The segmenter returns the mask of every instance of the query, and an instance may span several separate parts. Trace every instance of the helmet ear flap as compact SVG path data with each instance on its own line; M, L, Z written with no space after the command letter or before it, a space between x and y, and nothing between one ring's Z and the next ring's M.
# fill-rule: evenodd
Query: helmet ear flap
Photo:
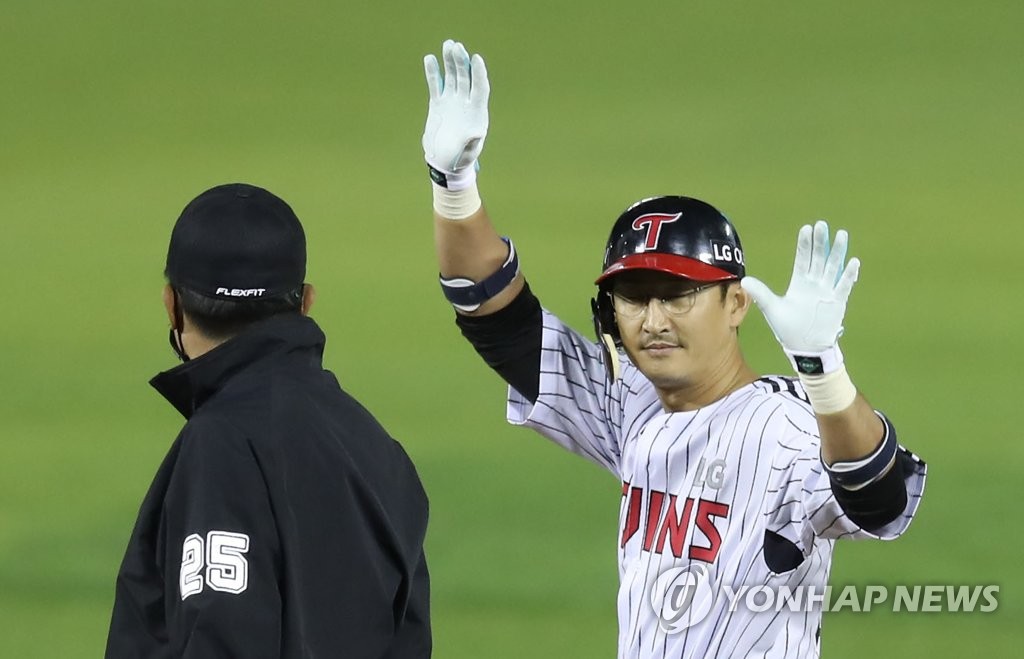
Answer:
M609 288L602 286L598 292L597 297L591 301L596 333L599 339L605 334L609 335L613 341L616 347L621 347L621 337L618 328Z
M592 298L591 303L593 318L598 341L602 348L606 370L609 380L613 382L620 377L620 365L618 353L618 348L622 345L609 290L604 287L600 287L596 298Z

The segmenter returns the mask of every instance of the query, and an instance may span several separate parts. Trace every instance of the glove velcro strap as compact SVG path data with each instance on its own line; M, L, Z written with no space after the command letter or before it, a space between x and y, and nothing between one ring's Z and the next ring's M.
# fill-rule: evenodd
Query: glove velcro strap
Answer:
M784 351L796 372L801 375L826 375L839 369L844 364L844 359L838 344L822 351L796 351L784 347Z
M847 490L856 491L876 481L886 473L896 458L898 447L895 430L887 418L883 414L878 414L884 423L885 433L878 447L868 456L860 460L836 462L830 466L824 465L831 480Z
M519 261L513 242L507 237L501 238L509 246L509 254L503 265L496 271L480 282L475 282L467 278L457 277L451 278L439 277L442 290L449 302L458 310L469 313L476 310L484 303L502 291L513 281L519 270Z
M428 172L431 179L435 184L443 188L453 191L463 190L474 184L476 180L476 162L458 172L443 170L436 167L428 162Z

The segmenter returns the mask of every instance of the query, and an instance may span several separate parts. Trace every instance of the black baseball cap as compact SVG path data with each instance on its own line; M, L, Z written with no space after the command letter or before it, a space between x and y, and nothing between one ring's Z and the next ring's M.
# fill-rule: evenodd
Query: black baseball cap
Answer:
M204 296L219 299L252 299L282 295L300 288L305 279L306 256L305 234L299 220L289 205L271 192L259 187L242 183L232 183L211 188L195 198L184 208L172 231L165 273L172 287L187 289Z

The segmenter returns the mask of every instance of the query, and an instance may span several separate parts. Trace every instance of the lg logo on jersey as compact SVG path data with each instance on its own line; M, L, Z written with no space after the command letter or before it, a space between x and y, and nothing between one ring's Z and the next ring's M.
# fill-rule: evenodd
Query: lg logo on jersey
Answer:
M703 485L716 490L722 487L724 480L724 474L726 466L726 461L722 459L714 459L705 465L705 459L702 457L698 464L694 485Z
M197 534L191 534L184 541L182 549L182 559L179 580L181 600L202 592L205 586L216 591L238 594L246 590L248 578L248 562L245 556L249 549L250 540L248 535L223 531L210 531L205 538Z

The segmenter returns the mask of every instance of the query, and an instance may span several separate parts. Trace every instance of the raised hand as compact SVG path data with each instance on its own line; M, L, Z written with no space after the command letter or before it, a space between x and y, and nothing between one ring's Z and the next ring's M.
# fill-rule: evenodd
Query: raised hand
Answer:
M443 76L436 57L431 54L424 57L424 66L429 96L429 110L422 140L425 158L431 169L431 176L437 184L452 190L465 189L475 181L477 161L483 148L488 128L488 101L490 89L484 59L478 54L470 56L463 44L448 39L442 45Z
M796 256L790 284L784 296L777 296L758 278L747 276L742 281L742 286L752 297L764 315L773 332L798 371L803 373L828 372L834 359L821 358L837 346L837 342L843 331L843 320L848 300L859 273L860 262L856 257L845 263L849 236L845 230L837 230L834 243L830 246L828 224L819 220L814 226L806 225L799 230ZM800 358L811 356L811 361L802 363ZM841 355L837 350L838 364L842 364Z

